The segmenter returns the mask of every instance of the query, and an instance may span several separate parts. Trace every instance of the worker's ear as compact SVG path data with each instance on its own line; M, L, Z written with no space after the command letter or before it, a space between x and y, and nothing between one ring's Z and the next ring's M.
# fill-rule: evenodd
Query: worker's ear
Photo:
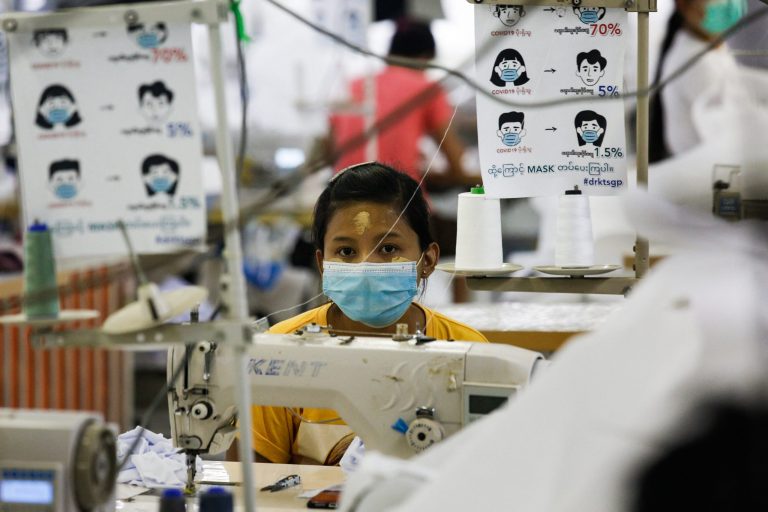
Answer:
M433 241L424 251L421 264L421 268L419 272L418 278L427 278L434 270L439 258L440 252L438 244Z
M324 262L323 253L318 249L317 249L315 254L317 267L322 277L323 271L323 260Z

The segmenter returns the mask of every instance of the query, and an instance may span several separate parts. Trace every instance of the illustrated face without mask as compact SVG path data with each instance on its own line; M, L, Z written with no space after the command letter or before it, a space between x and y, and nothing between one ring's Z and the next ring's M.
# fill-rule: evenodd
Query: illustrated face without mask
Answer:
M405 314L417 293L417 262L375 263L348 263L323 261L323 291L341 310L350 319L375 328L381 328L391 325Z

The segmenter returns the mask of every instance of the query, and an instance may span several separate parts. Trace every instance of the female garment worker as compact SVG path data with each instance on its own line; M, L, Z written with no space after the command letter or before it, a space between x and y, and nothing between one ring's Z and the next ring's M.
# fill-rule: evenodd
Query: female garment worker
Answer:
M423 287L439 259L439 248L430 234L428 206L417 183L407 175L380 163L365 163L345 169L332 179L316 203L312 231L318 267L321 271L324 293L331 300L327 304L277 324L269 331L273 333L290 333L311 322L332 327L334 332L377 335L394 333L396 323L407 323L410 333L420 329L428 336L444 340L487 341L479 332L413 301L420 283ZM354 436L335 411L324 409L253 406L253 444L258 460L279 463L308 463L336 465Z
M669 157L692 149L703 141L692 114L694 102L705 92L723 94L728 81L739 80L733 73L738 70L737 63L726 47L722 45L707 53L685 73L652 97L650 116L650 162L657 162ZM746 0L675 0L675 10L669 21L662 45L655 78L656 82L667 78L719 36L723 32L735 25L746 12ZM708 126L703 128L709 130L718 128Z

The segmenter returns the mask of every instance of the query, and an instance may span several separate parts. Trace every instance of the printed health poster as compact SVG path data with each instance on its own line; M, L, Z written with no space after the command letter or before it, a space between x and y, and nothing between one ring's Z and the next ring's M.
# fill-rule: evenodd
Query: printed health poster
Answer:
M11 90L18 147L24 219L26 225L37 219L52 228L56 255L60 258L128 253L116 221L121 220L127 225L134 248L141 253L158 253L202 246L205 240L206 216L201 170L202 147L198 120L190 27L186 24L144 20L140 23L102 28L52 26L32 32L8 33L11 64Z
M484 90L476 95L481 170L486 193L492 197L504 198L560 195L577 185L586 195L614 195L627 187L624 108L622 100L614 99L622 92L626 15L625 10L590 7L543 7L508 5L475 5L476 81ZM528 106L532 102L576 97L582 100L543 108ZM497 99L521 104L513 107Z

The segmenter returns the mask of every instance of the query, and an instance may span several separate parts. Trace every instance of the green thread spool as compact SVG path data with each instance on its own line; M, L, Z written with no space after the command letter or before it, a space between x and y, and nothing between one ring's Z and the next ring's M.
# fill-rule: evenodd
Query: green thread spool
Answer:
M56 277L56 272L51 232L45 224L36 222L27 230L24 246L24 312L28 318L46 318L57 317L59 313L59 302Z

